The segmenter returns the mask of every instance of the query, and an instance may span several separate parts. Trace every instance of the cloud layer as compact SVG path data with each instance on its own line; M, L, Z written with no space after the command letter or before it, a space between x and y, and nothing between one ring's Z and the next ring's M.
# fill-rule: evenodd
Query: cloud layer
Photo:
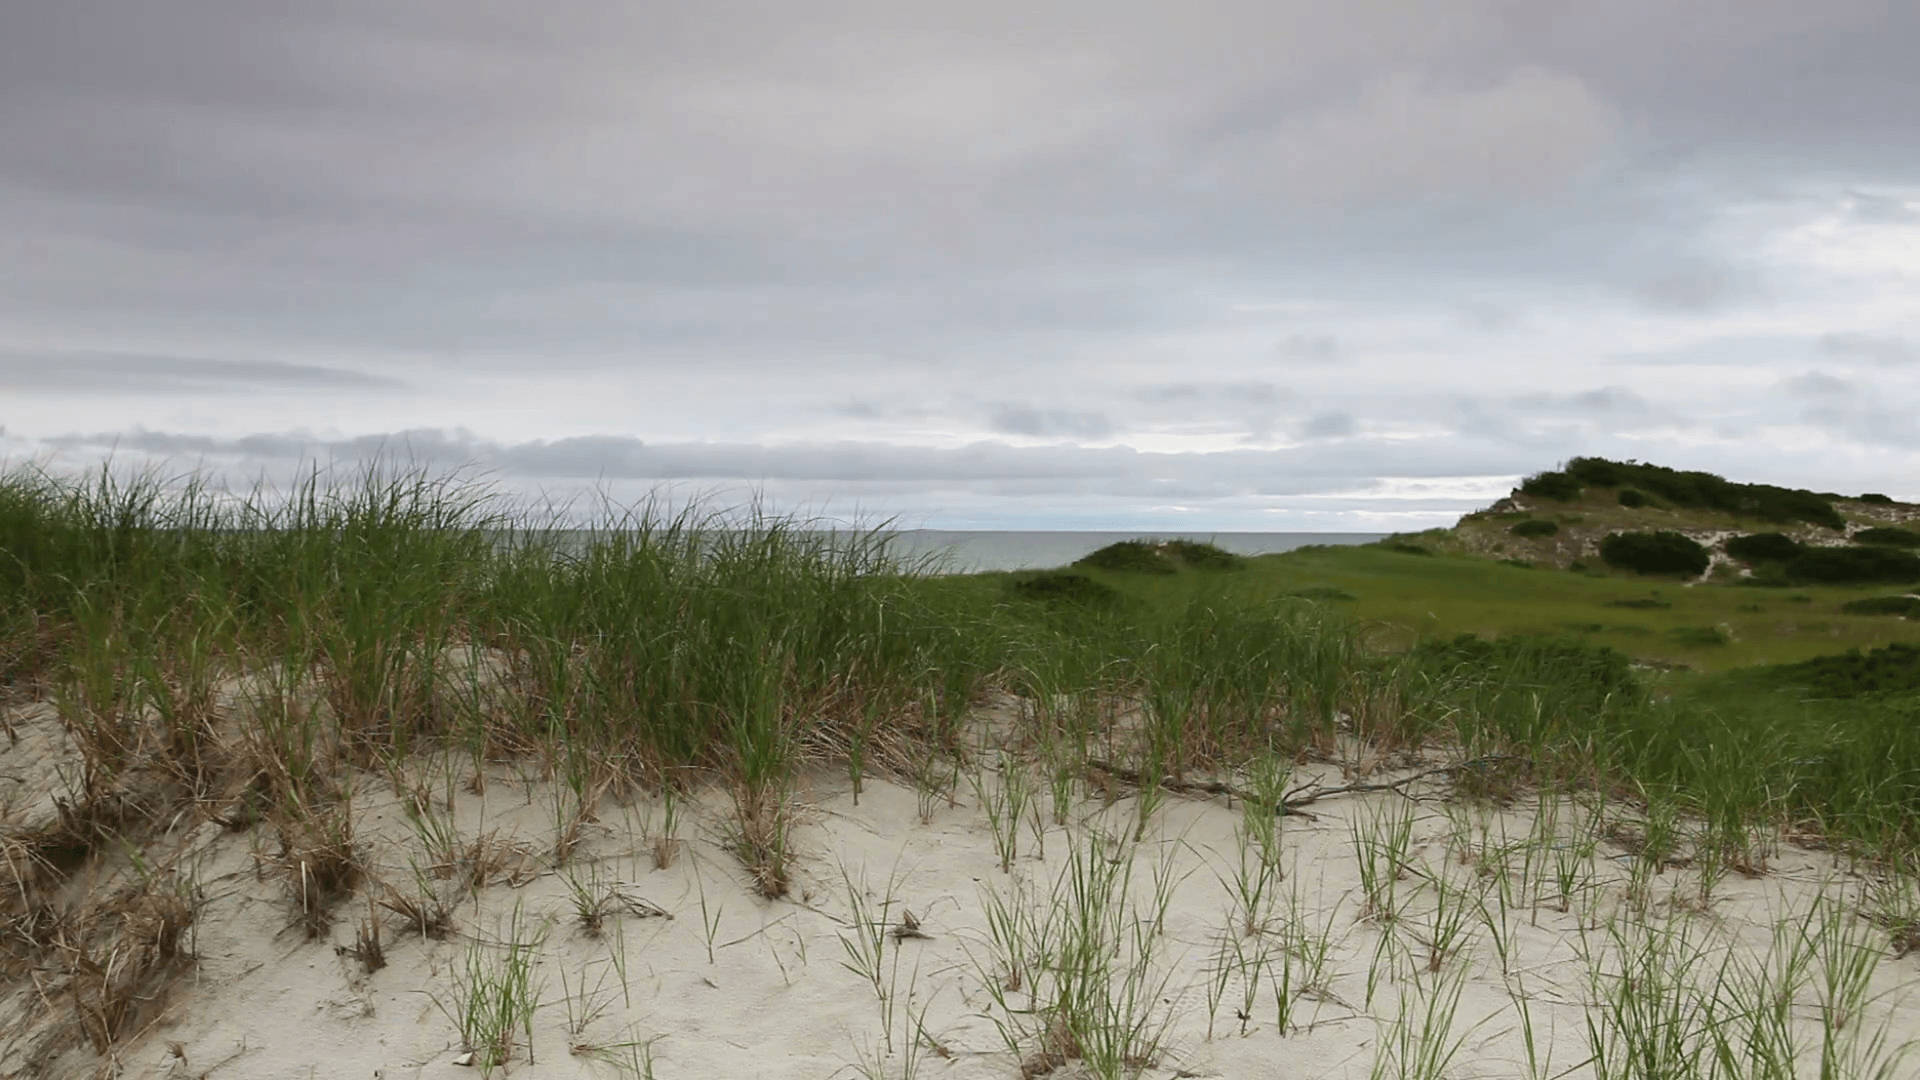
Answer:
M1351 525L1446 519L1465 501L1576 452L1621 453L1755 478L1920 494L1920 448L1905 422L1920 402L1920 139L1912 125L1920 8L1874 0L1587 4L1263 2L904 5L727 1L675 10L594 2L275 5L189 0L150 9L80 0L10 13L0 50L0 451L77 467L108 453L215 461L233 473L407 443L443 462L464 456L532 489L591 481L759 483L795 503L854 502L928 522Z

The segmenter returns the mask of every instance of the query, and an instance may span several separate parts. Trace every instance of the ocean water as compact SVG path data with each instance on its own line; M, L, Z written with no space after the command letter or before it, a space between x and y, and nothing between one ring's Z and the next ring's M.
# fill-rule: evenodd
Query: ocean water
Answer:
M1210 542L1230 552L1249 556L1282 552L1313 545L1369 543L1383 538L1387 534L1334 532L1245 532L1185 533L1065 531L976 531L902 530L891 535L891 552L904 559L939 558L943 568L951 572L999 571L1061 567L1113 542L1129 539L1187 539Z

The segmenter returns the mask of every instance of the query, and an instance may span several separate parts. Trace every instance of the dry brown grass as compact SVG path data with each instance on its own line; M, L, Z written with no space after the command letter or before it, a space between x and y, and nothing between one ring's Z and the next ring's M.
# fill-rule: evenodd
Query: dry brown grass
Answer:
M370 975L386 967L386 961L380 923L374 899L370 894L367 902L368 912L357 928L355 944L351 946L339 946L335 949L340 955L352 957L360 963L364 972Z
M315 806L297 803L272 815L280 846L276 860L284 876L301 924L309 938L319 937L330 926L332 907L352 894L362 875L362 865L354 840L350 807L343 802Z
M773 899L785 896L791 884L790 845L793 822L793 807L785 791L750 788L744 784L735 786L736 818L728 844L748 872L756 889L764 898Z
M159 1015L173 981L191 965L191 929L198 912L198 892L193 882L172 870L150 872L117 889L90 893L83 891L63 905L38 907L28 920L17 920L10 930L39 955L32 975L42 1006L37 1056L63 1053L68 1031L81 1035L96 1053L104 1055L148 1026Z

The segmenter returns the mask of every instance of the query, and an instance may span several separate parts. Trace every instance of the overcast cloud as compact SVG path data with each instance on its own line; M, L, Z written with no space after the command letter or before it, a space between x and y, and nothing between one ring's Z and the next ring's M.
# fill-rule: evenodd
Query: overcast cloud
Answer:
M380 454L479 468L518 492L759 491L779 507L881 514L932 526L1371 530L1441 523L1574 453L1630 456L1748 478L1920 496L1920 65L1920 5L1861 0L1312 2L784 3L229 2L61 0L0 12L0 455L78 469L103 458L218 471L230 481Z

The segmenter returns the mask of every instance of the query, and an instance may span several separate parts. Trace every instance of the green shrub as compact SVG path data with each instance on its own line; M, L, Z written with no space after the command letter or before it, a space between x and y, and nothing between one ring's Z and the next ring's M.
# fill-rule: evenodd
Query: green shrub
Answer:
M1908 596L1888 596L1861 599L1844 603L1841 608L1843 613L1865 615L1898 615L1916 618L1920 618L1920 597Z
M1747 562L1766 561L1786 561L1796 557L1804 550L1801 544L1784 534L1772 532L1744 535L1730 538L1721 545L1729 555Z
M1906 548L1920 548L1920 532L1910 529L1898 527L1883 526L1864 529L1851 536L1852 543L1860 544Z
M1172 539L1163 542L1160 547L1163 552L1169 554L1188 567L1203 570L1243 570L1247 562L1244 557L1227 551L1211 543L1184 539Z
M1386 550L1402 554L1421 556L1429 556L1433 554L1432 550L1421 545L1407 541L1393 540L1387 540L1380 543L1381 547Z
M1109 608L1118 606L1124 595L1109 585L1077 573L1062 571L1047 571L1016 575L1007 582L1008 591L1017 599L1095 608Z
M1769 671L1779 679L1805 686L1816 693L1831 697L1855 697L1867 694L1920 690L1920 646L1896 643L1863 653L1856 649L1840 654L1819 657L1796 664L1776 666Z
M1556 535L1559 531L1559 524L1553 521L1536 519L1529 519L1521 521L1510 527L1509 532L1516 536L1528 538L1546 537Z
M1882 493L1863 493L1858 498L1859 501L1869 503L1888 505L1893 504L1894 500L1888 496Z
M1672 602L1656 597L1622 599L1607 601L1604 606L1631 609L1667 609L1673 606Z
M1117 572L1172 574L1177 568L1152 541L1135 539L1117 542L1098 549L1076 561L1071 565Z
M1598 458L1575 458L1568 462L1562 475L1569 479L1555 483L1616 487L1633 487L1676 506L1712 509L1780 522L1803 521L1839 531L1846 525L1828 497L1806 490L1781 488L1773 485L1736 483L1708 472L1678 470L1635 462L1616 462Z
M1601 556L1609 565L1643 574L1675 574L1696 575L1705 571L1710 563L1710 555L1704 547L1681 533L1663 530L1655 532L1628 532L1612 534L1603 540L1600 547Z
M1556 501L1569 502L1578 499L1582 491L1581 483L1565 472L1548 471L1532 475L1523 480L1518 490L1523 494Z
M1903 582L1920 580L1920 555L1898 549L1868 546L1851 548L1831 547L1809 548L1785 566L1787 575L1795 580L1832 583L1859 582Z
M1634 488L1623 488L1618 492L1617 501L1622 507L1631 508L1639 508L1649 506L1653 501L1646 493Z

